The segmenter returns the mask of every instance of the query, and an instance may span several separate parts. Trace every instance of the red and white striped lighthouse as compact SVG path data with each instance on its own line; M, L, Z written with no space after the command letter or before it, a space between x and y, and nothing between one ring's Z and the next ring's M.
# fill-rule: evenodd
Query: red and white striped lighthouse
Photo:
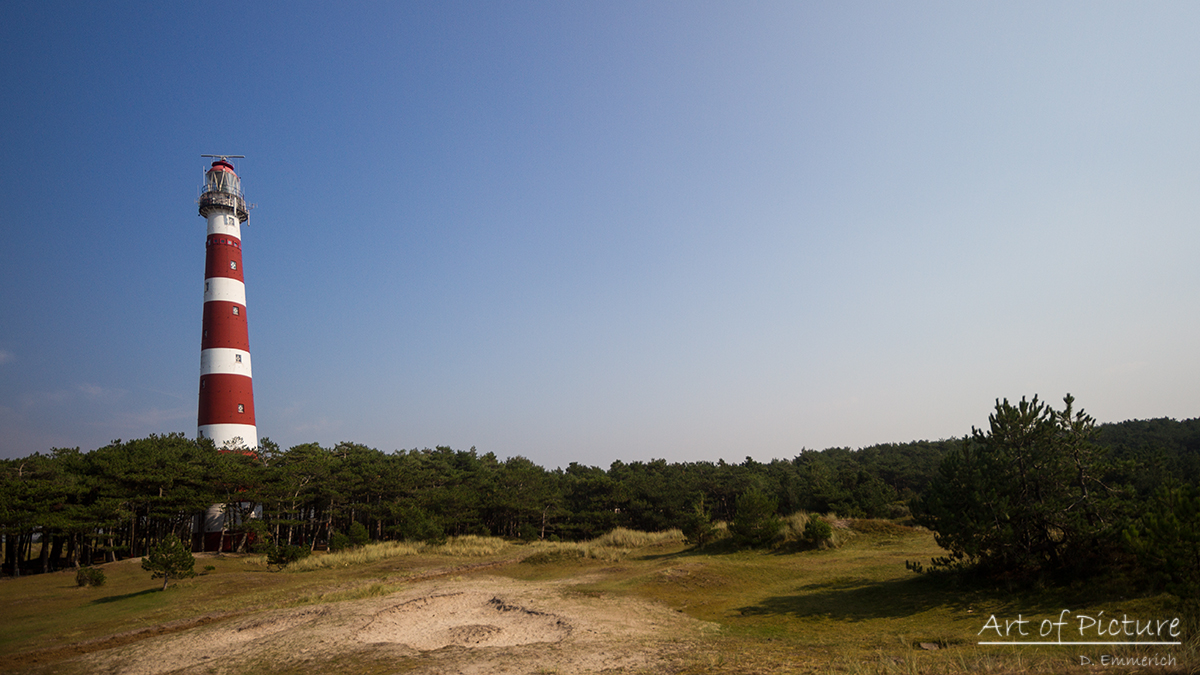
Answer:
M218 448L257 448L257 442L241 244L241 226L249 217L239 178L228 160L234 156L204 155L215 159L207 171L199 200L199 214L207 219L207 230L198 414L198 436L211 439Z

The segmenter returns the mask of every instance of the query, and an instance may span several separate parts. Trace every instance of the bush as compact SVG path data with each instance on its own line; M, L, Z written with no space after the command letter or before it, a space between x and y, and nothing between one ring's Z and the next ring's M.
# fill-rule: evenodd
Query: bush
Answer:
M352 546L359 547L366 545L371 540L366 528L361 522L353 521L348 530L348 536Z
M739 545L753 547L768 546L776 539L782 527L782 522L775 513L777 506L776 501L757 490L749 490L739 497L736 503L736 514L729 528L735 540Z
M102 586L106 581L106 576L101 570L90 567L83 567L77 570L76 578L76 582L79 587L96 586Z
M806 525L803 534L804 541L815 546L827 546L832 541L833 535L833 529L827 522L815 516L811 516Z
M527 542L539 539L538 529L529 523L522 523L518 529L518 537L522 540Z
M704 502L702 495L690 513L684 516L681 529L688 543L698 547L703 547L714 539L716 532L710 513Z
M352 545L352 541L348 535L336 531L332 531L328 541L328 550L331 552L338 552L350 548Z
M307 547L284 544L280 545L273 543L266 547L265 551L267 559L268 566L274 566L281 569L309 555L310 551Z

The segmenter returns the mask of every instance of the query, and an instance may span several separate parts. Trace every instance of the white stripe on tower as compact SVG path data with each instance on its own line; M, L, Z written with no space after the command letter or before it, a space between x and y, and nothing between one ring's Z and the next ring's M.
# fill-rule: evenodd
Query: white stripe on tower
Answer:
M226 348L209 348L201 351L201 375L222 374L234 374L252 378L250 355L248 351Z
M206 279L204 301L221 300L235 303L245 306L245 286L242 281L223 277L214 277Z

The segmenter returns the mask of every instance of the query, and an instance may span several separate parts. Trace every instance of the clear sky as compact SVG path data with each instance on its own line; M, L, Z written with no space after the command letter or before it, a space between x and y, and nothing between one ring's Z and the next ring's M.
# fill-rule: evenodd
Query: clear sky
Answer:
M1138 2L677 2L65 3L10 0L0 5L0 198L0 457L196 429L205 228L195 205L208 154L234 154L252 212L242 238L258 430L281 445L356 441L385 451L439 445L527 457L546 467L666 458L670 461L790 458L808 449L961 436L985 423L995 399L1037 395L1058 405L1067 392L1100 421L1200 415L1200 39L1200 4Z

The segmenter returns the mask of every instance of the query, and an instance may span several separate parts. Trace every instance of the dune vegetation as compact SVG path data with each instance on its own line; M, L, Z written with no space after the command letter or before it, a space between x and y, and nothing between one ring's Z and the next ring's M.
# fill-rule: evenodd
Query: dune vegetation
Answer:
M561 626L584 625L591 613L630 611L626 628L637 635L600 643L583 642L585 630L546 638L546 649L524 653L521 646L461 646L399 653L350 641L308 651L303 627L284 631L260 648L270 659L257 662L237 653L204 671L176 659L180 672L304 673L336 663L339 673L436 672L479 662L497 667L539 654L536 668L517 672L591 672L581 664L616 664L613 672L739 673L833 672L866 673L1064 672L1078 667L1080 656L1101 663L1102 647L979 646L989 616L1004 620L1055 617L1065 608L1077 615L1168 617L1180 614L1180 600L1168 595L1124 599L1119 582L1037 589L912 571L906 563L943 554L930 532L889 520L840 518L835 514L797 514L785 520L783 537L773 548L738 548L724 526L704 548L688 545L679 531L650 533L619 529L586 542L528 542L492 537L456 537L439 544L384 542L334 553L317 553L280 571L267 566L262 554L198 556L198 576L173 583L165 592L133 560L100 565L108 580L102 587L78 587L69 571L0 582L0 600L6 608L0 639L5 671L28 673L85 673L110 663L133 663L149 649L165 654L182 635L242 632L281 612L308 612L386 602L419 592L427 599L470 590L515 589L539 609L526 614L558 616ZM1179 646L1109 648L1109 656L1173 659L1166 672L1194 672L1200 664L1194 623ZM827 523L836 535L821 545L805 541L804 533L811 519ZM663 607L679 619L665 635L655 633L665 623L633 607ZM595 650L594 661L578 661L587 650ZM130 669L111 672L176 672Z

